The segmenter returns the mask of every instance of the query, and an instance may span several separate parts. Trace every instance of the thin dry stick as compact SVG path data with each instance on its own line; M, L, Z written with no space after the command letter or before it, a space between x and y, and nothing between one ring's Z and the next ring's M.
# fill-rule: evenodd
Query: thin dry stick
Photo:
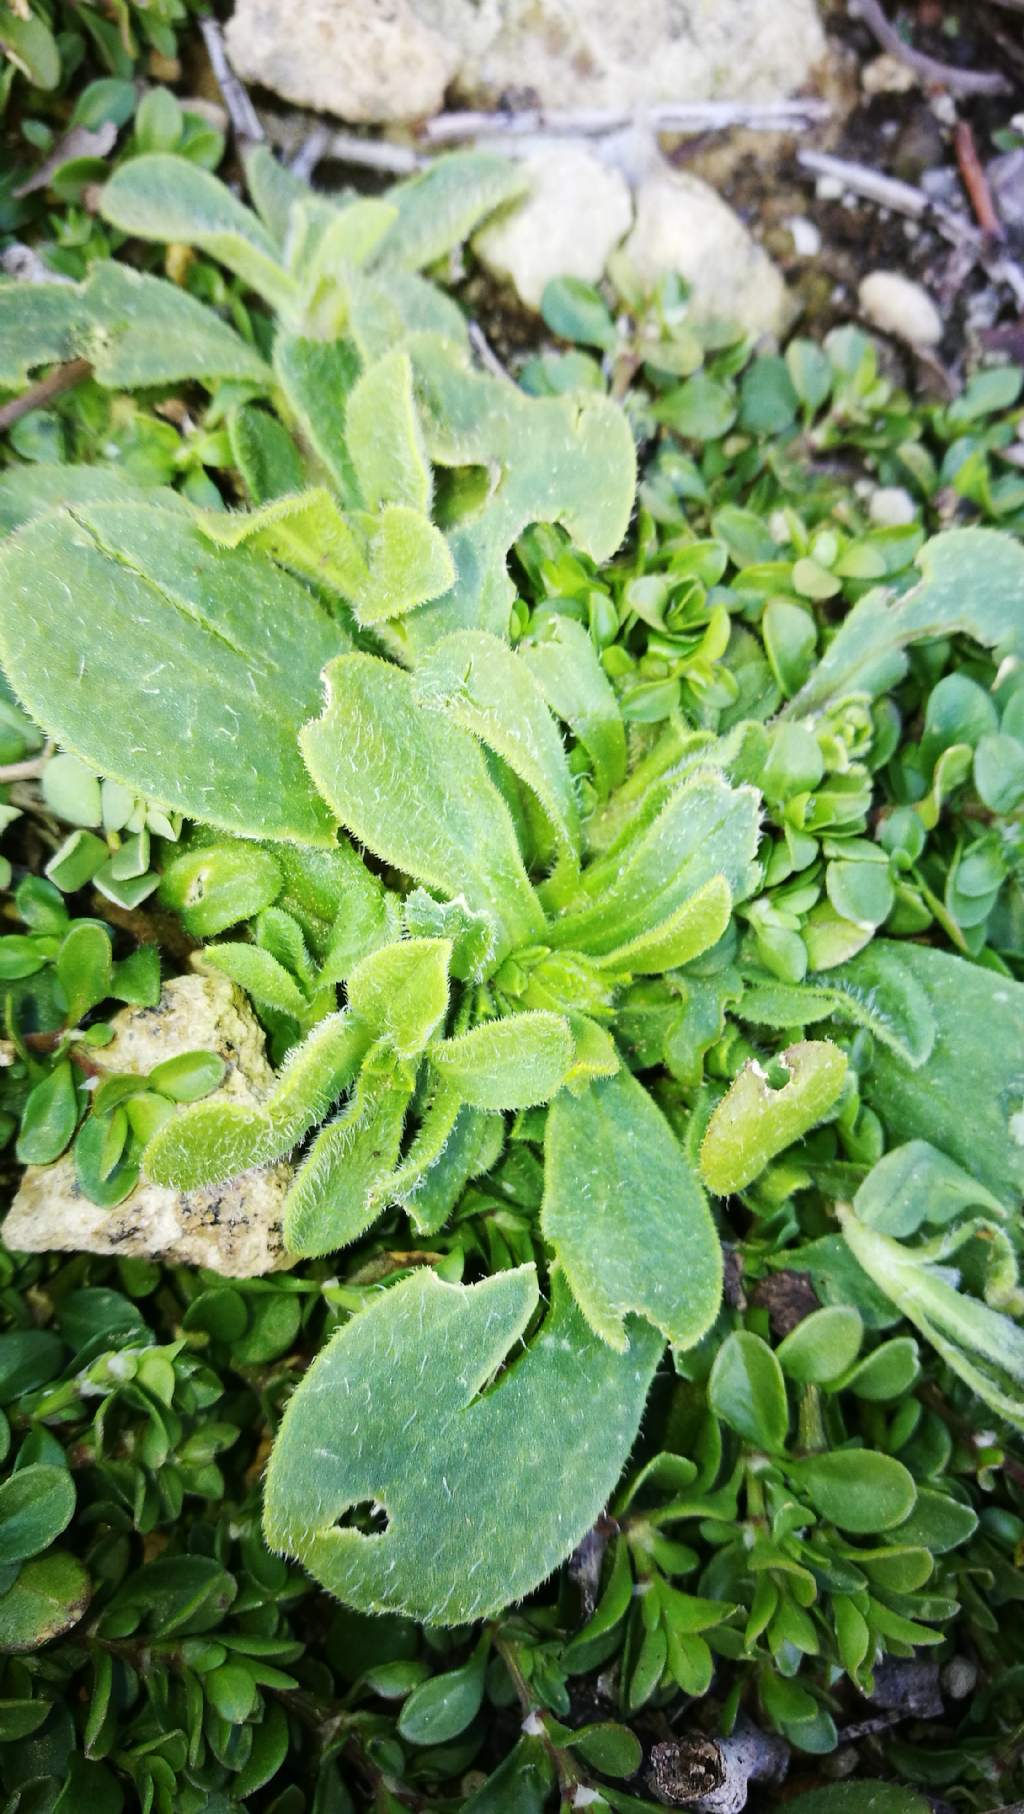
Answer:
M756 130L799 130L830 117L831 110L827 102L808 99L759 104L724 102L664 105L637 112L607 109L466 111L440 114L420 127L420 141L434 145L484 137L579 136L604 136L642 122L655 131L703 131L745 127Z
M43 750L36 756L12 763L0 766L0 785L38 778L46 767L53 753L54 747L53 742L47 742Z
M972 205L978 224L985 233L996 239L1005 240L1005 231L996 209L987 177L979 159L970 122L960 120L956 125L953 136L954 148L962 180Z
M300 158L314 137L317 162L329 160L372 169L398 177L413 174L429 160L411 148L389 141L326 128L314 116L293 113L286 115L264 110L261 116L267 137L289 157Z
M513 382L509 373L505 368L491 346L483 330L476 321L469 321L468 326L468 336L481 364L492 376L500 378L507 382Z
M22 393L0 407L0 432L5 431L34 409L43 408L56 397L75 386L91 375L93 368L91 362L83 358L77 358L59 366L46 377L38 381Z
M235 137L243 143L258 143L264 140L265 134L259 118L246 89L231 67L218 21L213 18L202 18L199 23L212 69L226 107Z
M1001 73L964 71L939 61L909 46L887 17L878 0L855 0L855 11L885 50L904 63L925 81L940 85L959 95L1000 94L1010 92L1010 83Z

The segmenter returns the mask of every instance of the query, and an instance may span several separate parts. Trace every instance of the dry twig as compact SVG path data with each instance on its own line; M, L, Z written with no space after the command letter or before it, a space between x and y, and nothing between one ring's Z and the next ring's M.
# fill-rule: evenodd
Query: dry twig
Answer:
M981 230L993 238L1001 240L1005 239L1005 231L996 209L987 177L978 157L972 129L969 122L961 120L956 125L953 137L954 147L962 179Z
M471 320L468 324L468 336L481 364L492 376L500 378L507 382L513 382L510 375L491 346L483 330L477 322Z
M55 368L49 375L33 384L29 388L0 407L0 432L6 431L32 410L44 407L59 395L75 386L91 375L93 368L91 362L83 358L77 358Z
M939 61L909 46L885 14L879 0L855 0L855 12L886 51L907 65L924 81L943 86L952 93L963 95L998 94L1009 92L1010 84L1001 73L994 71L986 72L964 71Z
M284 115L265 109L261 117L268 139L296 163L309 156L312 145L315 164L327 160L375 170L397 177L412 175L429 160L411 148L386 139L369 137L330 128L314 116L295 112Z
M39 778L53 754L54 746L52 742L47 742L43 750L33 757L0 766L0 785Z
M231 67L218 21L213 17L199 19L199 23L212 70L221 93L236 138L243 143L261 143L266 136L258 115L246 89Z
M813 99L802 99L771 103L737 103L728 101L657 106L641 113L609 109L549 110L541 109L455 112L439 115L421 126L420 141L435 146L483 137L516 138L543 136L600 137L643 123L656 132L724 130L741 126L755 130L800 130L829 118L831 110L827 102Z

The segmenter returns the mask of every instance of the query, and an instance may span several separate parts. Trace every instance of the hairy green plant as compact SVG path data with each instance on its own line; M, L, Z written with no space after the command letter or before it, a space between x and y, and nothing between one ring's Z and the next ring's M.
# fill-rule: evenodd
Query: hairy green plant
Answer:
M1019 1600L1019 1201L1024 1093L1020 916L1019 543L967 518L1019 527L1019 478L1006 461L1019 377L982 372L953 405L912 410L852 330L755 359L733 335L692 328L673 280L611 312L585 285L552 286L545 319L584 347L527 361L523 388L474 367L459 307L426 276L520 180L494 157L452 157L381 198L326 201L258 152L248 160L249 210L187 151L149 156L139 127L101 202L103 231L194 248L187 290L90 250L79 285L0 288L4 383L14 389L55 359L87 358L94 375L28 426L0 483L0 657L15 695L0 714L7 760L40 769L39 792L3 809L45 837L49 883L18 881L6 983L8 1127L24 1160L46 1164L74 1138L82 1188L129 1199L137 1175L184 1192L292 1156L284 1230L294 1270L242 1285L138 1262L20 1261L23 1348L12 1350L13 1470L0 1485L0 1639L14 1631L6 1729L46 1732L28 1767L61 1795L134 1793L154 1808L345 1809L345 1777L379 1807L640 1806L674 1697L693 1697L724 1742L749 1718L812 1759L831 1750L895 1661L970 1647L985 1681L946 1747L885 1739L885 1767L984 1804L990 1758L1016 1794L1010 1612ZM93 881L95 911L193 940L192 962L239 985L263 1021L277 1074L256 1106L224 1098L210 1054L141 1077L104 1073L101 1015L131 954L69 896ZM916 493L916 521L882 530L805 457L838 446ZM166 1558L87 1542L66 1462L86 1483L92 1528L159 1534ZM346 1602L325 1644L316 1593L258 1537ZM963 524L928 541L939 484L963 500ZM191 414L173 426L149 406L188 383ZM45 1697L88 1703L84 1740ZM205 1449L198 1420L215 1391L224 1414ZM647 455L632 533L635 462L632 426ZM879 1806L868 1782L842 1788L851 1808ZM255 1479L273 1438L261 1515Z

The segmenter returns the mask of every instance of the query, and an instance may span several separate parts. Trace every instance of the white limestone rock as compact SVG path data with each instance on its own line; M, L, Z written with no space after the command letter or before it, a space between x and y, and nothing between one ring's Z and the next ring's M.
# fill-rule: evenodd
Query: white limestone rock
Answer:
M239 0L225 36L232 67L244 81L265 86L292 103L335 114L352 123L411 121L431 116L442 108L446 89L458 70L459 46L436 30L420 0Z
M869 273L860 283L858 294L861 311L875 327L913 346L933 347L941 341L943 330L942 318L933 300L921 285L903 275L889 271L880 270Z
M438 111L448 86L460 102L494 108L510 95L517 103L550 107L609 107L633 111L652 104L717 99L772 100L790 94L804 83L824 53L825 41L816 0L646 0L632 6L621 0L238 0L226 40L237 74L298 104L323 109L351 122L413 121Z
M795 311L782 275L739 218L713 188L691 174L664 169L654 171L642 182L636 200L634 225L621 252L643 287L651 288L662 272L677 271L692 287L690 307L694 319L730 321L752 335L780 334L789 324Z
M630 193L625 178L580 144L551 144L532 152L522 160L531 183L527 194L486 225L476 236L473 249L491 274L512 284L521 300L532 308L538 308L548 280L569 275L594 283L602 276L608 256L630 227L633 215Z
M183 1194L142 1181L122 1203L111 1209L100 1208L80 1193L70 1152L50 1166L28 1166L3 1227L4 1242L14 1251L81 1251L152 1258L206 1267L230 1277L253 1277L288 1265L282 1239L282 1210L292 1171L287 1164L248 1173L224 1183ZM220 1094L240 1102L256 1102L266 1093L272 1078L262 1032L241 992L222 975L191 975L167 981L156 1007L123 1009L113 1017L114 1039L97 1055L106 1070L146 1072L166 1058L197 1049L217 1051L228 1067Z

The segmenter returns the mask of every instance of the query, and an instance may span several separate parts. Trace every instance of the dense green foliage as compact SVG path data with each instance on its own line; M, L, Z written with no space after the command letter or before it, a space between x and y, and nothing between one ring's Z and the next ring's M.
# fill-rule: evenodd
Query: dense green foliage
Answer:
M951 405L916 405L881 373L876 346L851 328L759 358L729 330L694 326L673 280L642 296L622 269L616 305L573 282L550 287L544 317L564 345L529 360L518 384L475 368L462 311L438 280L472 230L518 187L500 158L458 155L381 197L324 199L258 151L247 162L250 209L211 173L170 104L162 143L138 119L65 284L0 285L0 384L12 393L57 360L88 359L92 376L16 425L0 487L0 756L35 772L7 785L2 1121L14 1170L72 1156L79 1191L98 1207L128 1206L144 1179L187 1193L290 1156L285 1271L244 1282L140 1259L1 1255L0 1730L6 1808L321 1813L362 1805L527 1813L551 1803L647 1809L650 1745L699 1724L717 1738L749 1719L793 1748L795 1772L831 1768L893 1658L936 1657L929 1726L899 1723L865 1746L861 1773L935 1788L976 1809L1020 1794L1018 1648L1024 1358L1017 1213L1024 1179L1024 630L1024 479L1011 459L1022 374L982 370ZM277 1074L260 1103L232 1100L216 1053L191 1051L140 1076L103 1068L117 1005L154 1006L164 977L188 962L234 981L260 1017ZM851 1813L920 1814L913 1791L867 1783L819 1790ZM910 521L879 526L867 507L874 483L905 487Z

